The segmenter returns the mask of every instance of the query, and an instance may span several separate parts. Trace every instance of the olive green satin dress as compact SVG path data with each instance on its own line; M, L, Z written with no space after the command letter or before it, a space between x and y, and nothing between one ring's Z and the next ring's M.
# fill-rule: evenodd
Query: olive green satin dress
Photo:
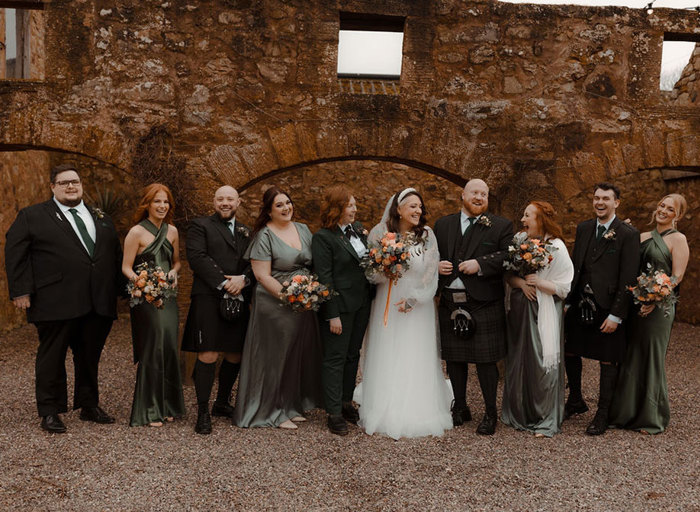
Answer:
M178 312L176 300L172 298L165 301L163 309L158 309L147 302L130 309L135 360L138 364L134 397L132 406L130 426L139 426L163 420L167 417L179 417L185 415L185 407L182 389L178 348ZM134 267L145 261L160 267L167 273L171 269L172 263L173 247L167 239L168 225L164 222L159 229L147 219L138 224L155 236L154 241L135 258Z
M675 305L669 316L665 318L663 309L658 307L645 317L641 317L635 312L629 316L629 331L628 346L624 362L621 367L616 393L610 409L610 424L616 427L637 430L643 430L651 434L662 433L669 423L670 413L665 367L665 359L675 313ZM665 231L661 234L654 230L651 238L641 244L641 271L647 271L647 262L656 270L661 270L670 276L672 271L672 259L668 248L663 239L663 235L670 234L676 230Z

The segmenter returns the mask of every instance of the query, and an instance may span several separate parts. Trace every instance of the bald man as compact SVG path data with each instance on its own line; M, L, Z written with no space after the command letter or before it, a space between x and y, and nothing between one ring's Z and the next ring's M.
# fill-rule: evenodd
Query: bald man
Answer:
M183 337L182 350L198 353L194 371L194 378L198 407L198 416L194 432L201 434L210 434L212 430L211 416L232 417L233 409L229 402L232 389L239 371L242 350L248 325L251 283L253 276L250 264L243 257L250 242L250 228L236 221L235 215L240 203L239 195L233 187L223 186L215 192L213 204L215 213L211 216L194 219L187 232L186 244L187 258L194 275L190 307ZM217 397L209 414L209 400L215 377L216 361L223 352L224 357L219 372Z
M434 229L440 254L438 291L439 303L438 313L440 326L442 357L445 361L455 398L452 410L453 423L455 427L471 420L471 413L466 401L466 389L469 363L475 363L485 405L485 414L476 431L480 435L494 435L497 421L496 399L499 374L496 363L506 355L506 344L503 272L503 261L513 237L512 221L488 213L489 188L483 180L473 179L467 183L462 193L461 212L443 217L436 222Z

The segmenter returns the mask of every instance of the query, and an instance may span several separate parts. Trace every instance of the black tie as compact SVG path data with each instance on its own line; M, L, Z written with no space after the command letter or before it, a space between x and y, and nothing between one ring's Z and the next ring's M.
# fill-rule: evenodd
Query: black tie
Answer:
M70 208L68 211L72 214L81 237L91 257L94 255L94 250L95 244L88 232L85 224L78 212L75 208Z
M357 236L353 229L352 229L351 225L347 225L345 229L345 234L348 239L351 239L351 237L356 236Z
M463 233L463 235L466 234L473 225L476 219L476 217L468 217L468 221L469 223L467 227L465 229Z
M596 240L600 240L604 233L605 233L606 229L604 225L600 225L597 227Z
M232 227L233 224L232 221L226 221L225 224L227 228L231 233L233 235L234 233Z

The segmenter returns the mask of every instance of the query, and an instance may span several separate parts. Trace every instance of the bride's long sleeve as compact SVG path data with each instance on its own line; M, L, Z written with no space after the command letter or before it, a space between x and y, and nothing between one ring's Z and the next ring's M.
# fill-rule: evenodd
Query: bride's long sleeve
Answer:
M372 246L379 246L379 242L386 232L386 227L383 223L379 223L373 227L368 236L367 241L368 249ZM367 280L372 284L376 285L382 283L386 283L387 279L384 275L377 273L367 276Z
M440 258L435 236L432 230L426 226L425 243L422 247L423 267L421 272L413 272L410 267L403 279L405 279L403 291L406 299L413 299L420 303L432 301L437 289L438 283L438 266Z

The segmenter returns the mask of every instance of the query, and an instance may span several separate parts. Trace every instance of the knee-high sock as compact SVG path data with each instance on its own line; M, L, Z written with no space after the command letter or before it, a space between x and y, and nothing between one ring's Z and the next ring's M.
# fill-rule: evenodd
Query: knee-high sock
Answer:
M230 396L240 368L240 363L232 363L224 359L219 369L219 376L216 402L220 404L229 404Z
M569 393L568 402L580 402L582 399L581 383L582 375L582 360L580 356L567 356L565 358L565 366L569 387Z
M607 417L607 413L614 394L618 375L618 366L614 364L604 364L600 363L600 389L598 405L598 410Z
M447 372L453 389L454 399L454 407L458 409L461 408L466 408L466 388L468 376L468 363L448 361L447 360L446 365Z
M496 363L477 363L476 365L477 373L485 404L486 413L490 415L497 415L497 409L496 404L499 373Z
M215 376L216 363L204 363L198 359L195 364L194 373L194 381L197 400L198 405L203 406L207 406L208 404Z

